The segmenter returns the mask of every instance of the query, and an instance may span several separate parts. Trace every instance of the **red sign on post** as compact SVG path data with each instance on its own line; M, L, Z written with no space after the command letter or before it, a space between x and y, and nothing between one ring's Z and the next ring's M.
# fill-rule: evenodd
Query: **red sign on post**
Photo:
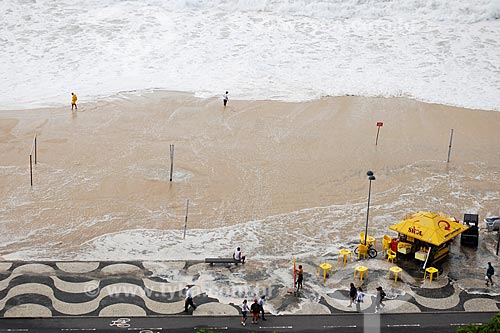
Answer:
M376 145L378 144L378 140L380 128L381 127L383 126L383 122L377 122L377 124L376 124L378 128L377 131L376 141Z

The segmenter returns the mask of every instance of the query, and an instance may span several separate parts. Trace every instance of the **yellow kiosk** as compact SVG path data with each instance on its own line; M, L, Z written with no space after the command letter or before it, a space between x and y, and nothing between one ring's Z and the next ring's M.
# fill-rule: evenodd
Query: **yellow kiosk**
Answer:
M430 212L421 211L410 215L404 220L390 227L390 229L399 233L397 240L391 241L391 249L407 256L411 256L420 261L427 262L431 265L447 257L449 253L449 248L453 239L460 234L469 228L469 227L454 220L454 219Z

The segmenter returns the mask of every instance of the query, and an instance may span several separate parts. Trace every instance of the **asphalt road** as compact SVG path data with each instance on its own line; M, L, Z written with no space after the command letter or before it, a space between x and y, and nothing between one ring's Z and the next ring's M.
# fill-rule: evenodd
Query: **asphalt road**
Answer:
M343 333L370 332L376 333L455 332L458 326L464 326L470 323L480 324L489 322L496 312L444 312L432 313L426 312L407 314L355 314L309 315L269 316L267 321L259 321L259 325L252 325L249 318L247 326L243 327L240 322L240 318L233 316L229 317L219 316L214 317L196 316L177 316L116 318L110 317L81 317L35 318L30 319L22 318L4 318L0 320L0 332L131 332L146 333L169 332L193 333L201 330L219 332L333 332Z

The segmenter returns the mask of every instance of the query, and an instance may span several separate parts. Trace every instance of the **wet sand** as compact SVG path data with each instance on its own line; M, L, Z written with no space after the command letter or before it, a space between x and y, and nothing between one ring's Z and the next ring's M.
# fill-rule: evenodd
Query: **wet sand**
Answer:
M220 99L200 99L184 93L155 92L142 95L126 94L93 103L81 104L77 112L71 112L70 107L29 110L0 111L0 225L0 255L10 258L82 258L82 251L90 258L103 259L112 257L170 259L230 251L236 243L258 256L315 255L357 240L357 233L365 228L368 189L367 170L373 170L377 179L372 184L369 234L381 236L407 213L422 210L446 213L461 219L464 213L479 213L481 221L486 216L499 215L500 181L500 113L431 104L400 98L334 97L303 103L231 100L225 110ZM30 189L29 154L35 132L38 144L38 163L34 168L34 187ZM189 198L188 242L183 245L181 237L187 201ZM169 182L169 144L175 145L173 182ZM451 127L455 132L450 163L446 163ZM376 147L377 121L384 121Z

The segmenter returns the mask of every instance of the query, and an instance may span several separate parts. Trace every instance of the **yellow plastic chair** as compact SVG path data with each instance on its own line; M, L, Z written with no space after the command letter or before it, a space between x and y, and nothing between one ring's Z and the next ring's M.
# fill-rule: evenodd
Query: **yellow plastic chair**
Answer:
M358 252L358 259L362 258L360 257L363 256L364 256L365 260L368 256L368 246L367 246L363 244L358 244L358 248L357 246Z
M389 248L387 251L388 261L391 261L391 263L394 263L394 259L396 258L396 254L393 250Z
M390 249L390 245L392 240L388 235L384 235L382 240L383 248L383 252L384 252L389 249Z
M376 239L373 237L368 235L366 238L366 245L372 244L375 248L376 246ZM365 232L360 232L360 243L363 244L365 243Z

